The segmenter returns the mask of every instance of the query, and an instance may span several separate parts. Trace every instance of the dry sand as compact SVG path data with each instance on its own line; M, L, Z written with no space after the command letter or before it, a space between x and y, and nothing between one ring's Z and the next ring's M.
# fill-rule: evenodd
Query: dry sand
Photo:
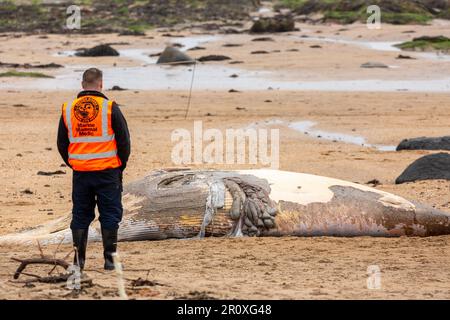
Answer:
M119 248L126 267L125 275L131 297L164 299L183 298L301 299L434 298L450 299L450 236L424 239L416 238L383 239L379 238L295 238L221 239L120 243ZM188 91L141 91L105 92L109 97L119 102L128 121L132 137L132 155L125 176L125 183L137 179L153 169L172 166L170 154L173 145L170 140L172 130L179 128L193 129L193 120L203 120L205 128L238 128L269 119L281 119L287 121L316 121L318 129L363 136L372 144L395 145L403 138L426 135L431 136L448 134L450 96L446 94L403 92L383 93L260 91L228 93L229 87L220 90L197 90L193 92L191 109L188 119L184 120ZM0 235L16 232L66 215L70 211L71 172L62 165L55 143L61 103L74 97L75 91L4 90L0 88L1 127L0 134L1 187L0 192ZM338 44L324 44L322 49L313 49L293 37L273 36L277 42L274 49L285 51L295 46L301 51L286 57L283 53L256 56L247 54L274 44L249 42L252 37L239 35L233 42L244 43L244 47L222 48L223 41L204 45L208 49L200 53L225 53L245 62L240 68L285 70L288 76L315 79L357 79L376 77L380 79L439 78L449 73L450 63L423 60L397 61L395 52L380 52ZM281 125L280 148L280 169L328 176L365 184L375 178L382 183L377 188L450 211L449 181L432 181L395 185L394 180L408 164L429 152L384 152L360 146L315 139ZM65 37L52 35L47 39L30 36L6 39L0 43L1 62L40 62L75 63L77 58L57 58L50 55L58 50L73 49L98 42L130 41L136 46L155 45L167 40L151 33L156 39L146 39L109 35L69 38L70 44L64 45ZM0 298L39 299L54 299L78 297L63 287L40 284L30 287L10 281L17 264L10 257L27 258L38 254L38 247L0 246ZM114 275L103 273L101 245L97 243L89 245L87 273L94 280L94 287L83 289L78 298L117 298ZM440 34L446 31L440 26L424 27L414 35L402 32L417 28L387 26L374 34L357 25L340 32L339 36L356 39L360 34L367 40L396 41L420 34ZM368 290L366 284L368 265L379 265L382 272L382 290ZM361 70L358 65L371 60L401 65L400 70ZM137 62L119 58L87 59L90 64L131 66ZM339 26L301 26L302 30L337 37ZM132 289L130 280L141 277L158 282L155 286ZM36 172L62 170L67 174L49 177L38 176ZM70 251L70 246L64 244L59 250L59 257ZM43 249L48 253L54 252L54 245ZM20 80L2 79L0 83ZM214 166L218 168L238 168L231 166ZM22 193L28 188L33 194Z

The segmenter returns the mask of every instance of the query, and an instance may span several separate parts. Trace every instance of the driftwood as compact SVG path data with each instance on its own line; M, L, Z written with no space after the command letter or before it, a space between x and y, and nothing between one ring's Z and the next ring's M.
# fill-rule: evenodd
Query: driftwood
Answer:
M54 266L59 266L67 270L70 265L67 261L60 259L56 259L51 257L47 257L43 256L45 257L26 259L24 259L10 258L15 261L20 262L20 264L13 276L14 279L18 279L28 265L33 264L42 264Z
M71 273L63 273L58 275L52 276L50 275L58 265L66 270L71 266L68 262L63 259L57 259L42 255L40 258L22 259L10 258L15 261L20 262L20 264L13 277L16 280L22 275L28 276L33 278L29 279L16 281L13 283L23 283L27 285L34 283L45 283L49 284L66 283L72 275ZM29 273L24 272L24 270L27 266L33 264L39 264L50 265L54 268L49 272L49 276L41 276ZM80 285L93 286L92 279L85 277L80 278Z
M56 276L42 277L34 279L30 279L18 281L10 281L13 283L19 284L23 284L27 287L34 287L34 283L56 284L60 283L62 287L65 287L68 280L71 275L69 274L63 274ZM80 290L72 290L69 294L62 296L65 297L75 294L84 288L87 288L95 286L91 278L81 278L79 283L80 287ZM103 286L98 286L101 287Z
M57 259L56 256L62 242L62 240L58 245L52 257L45 255L43 251L39 241L37 241L38 249L40 253L40 257L36 258L20 259L12 257L11 260L21 263L13 275L13 279L17 280L21 275L25 275L34 278L21 281L14 281L17 283L21 283L30 284L34 282L47 283L55 283L66 282L72 274L70 273L60 274L55 276L51 276L54 270L59 266L66 270L70 267L70 263L65 260L73 251L73 250L68 253L65 257L61 259ZM24 272L24 271L28 265L34 265L32 264L49 265L54 267L48 272L48 276L43 277L38 275L33 274ZM83 283L88 283L92 284L92 281L88 279L85 279L80 281Z
M33 283L42 283L53 284L64 283L64 286L67 286L67 282L71 280L71 276L73 276L73 270L70 270L71 264L65 260L75 251L73 249L61 259L57 259L56 256L61 245L62 241L61 240L52 256L45 255L39 241L37 241L37 246L41 257L25 259L20 259L12 257L11 260L21 263L20 264L13 276L14 281L10 281L13 283L18 283L25 284L25 286L33 286ZM27 266L32 264L45 265L53 266L46 277L24 272ZM80 286L91 287L94 285L92 279L80 274L80 278L76 280ZM50 275L55 271L58 266L62 268L67 272L56 275ZM31 279L17 280L21 275L25 275L32 278Z

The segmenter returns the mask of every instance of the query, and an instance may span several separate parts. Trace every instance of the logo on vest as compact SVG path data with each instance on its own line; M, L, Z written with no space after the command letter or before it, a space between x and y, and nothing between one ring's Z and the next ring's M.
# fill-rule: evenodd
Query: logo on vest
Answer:
M84 123L93 122L91 121L95 120L98 115L99 111L99 105L96 100L90 97L85 97L77 103L74 107L74 114L77 120Z

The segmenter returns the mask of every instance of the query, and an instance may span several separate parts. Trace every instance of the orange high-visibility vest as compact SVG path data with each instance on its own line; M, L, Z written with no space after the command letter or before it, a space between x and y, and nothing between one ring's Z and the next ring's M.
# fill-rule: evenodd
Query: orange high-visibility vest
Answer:
M62 110L63 118L68 131L69 139L70 143L68 151L69 155L69 163L75 171L99 171L109 169L117 168L121 166L121 162L117 154L117 146L111 120L112 108L113 102L102 97L92 96L84 96L75 100L70 104L64 103Z

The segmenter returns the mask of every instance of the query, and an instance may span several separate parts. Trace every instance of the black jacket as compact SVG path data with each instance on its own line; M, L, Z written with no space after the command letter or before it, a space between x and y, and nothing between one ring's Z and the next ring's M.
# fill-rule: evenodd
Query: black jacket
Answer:
M116 141L117 142L118 156L122 163L121 171L123 171L126 167L130 155L131 149L130 135L126 121L118 105L114 101L112 108L111 120L112 124L112 128L114 132ZM61 114L58 131L57 142L58 149L64 162L69 166L68 157L68 148L70 143L69 140L67 128L64 122L63 116ZM94 91L83 91L78 94L78 98L85 96L96 96L108 99L105 95L100 92Z

